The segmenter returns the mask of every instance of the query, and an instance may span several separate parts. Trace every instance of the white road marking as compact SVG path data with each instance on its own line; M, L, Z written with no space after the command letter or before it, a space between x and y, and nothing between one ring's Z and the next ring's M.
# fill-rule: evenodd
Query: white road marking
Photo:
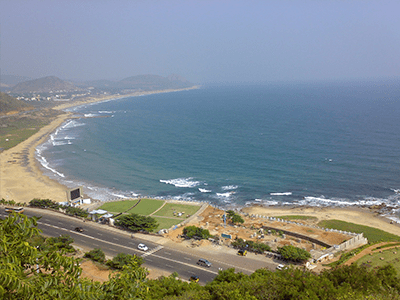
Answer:
M115 245L114 243L102 240L98 238L87 235L77 232L63 228L60 228L56 226L40 222L37 223L40 224L45 225L47 226L60 229L64 231L71 232L76 234L81 235L87 238L111 245ZM183 265L184 265L191 268L196 268L213 274L218 275L218 272L214 272L210 270L206 270L206 269L195 266L194 266L190 264L175 260L165 257L155 254L152 254L154 257L166 260ZM132 248L122 245L118 245L119 247L124 248L130 250L132 250ZM248 271L252 273L253 273L253 271L247 270ZM244 268L236 267L238 270L238 268L242 269ZM183 251L178 251L181 252Z

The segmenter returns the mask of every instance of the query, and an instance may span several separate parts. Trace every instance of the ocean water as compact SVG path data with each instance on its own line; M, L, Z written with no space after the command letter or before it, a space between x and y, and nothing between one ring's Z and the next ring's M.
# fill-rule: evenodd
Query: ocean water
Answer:
M141 196L160 198L205 201L221 206L242 206L250 203L316 205L356 205L383 203L400 208L400 82L392 81L371 82L353 82L207 87L193 90L126 98L73 108L76 118L67 121L44 144L37 148L37 156L46 174L71 187L83 186L86 194L93 198L103 200Z

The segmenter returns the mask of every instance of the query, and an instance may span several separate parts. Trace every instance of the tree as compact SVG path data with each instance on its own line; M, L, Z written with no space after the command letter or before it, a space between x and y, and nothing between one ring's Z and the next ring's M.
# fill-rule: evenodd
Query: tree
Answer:
M232 216L231 219L232 223L235 224L239 223L243 224L244 222L244 220L240 215L236 214Z
M310 258L311 258L311 254L305 250L291 245L287 245L280 248L278 248L278 253L285 259L286 259L299 262L305 261Z
M207 239L211 236L209 232L209 230L200 228L193 225L192 226L188 226L183 229L183 234L187 236L189 238L194 238L196 237L200 239Z
M26 215L13 213L4 219L0 220L0 299L7 299L87 299L93 296L93 295L100 286L84 279L78 279L81 269L77 260L73 258L63 256L63 251L58 251L51 247L42 249L36 246L29 244L28 239L38 236L40 232L37 228L37 217L28 218Z
M111 260L109 260L105 263L109 266L115 269L123 269L123 266L127 265L131 263L138 264L136 265L141 266L143 264L144 260L143 258L136 255L127 254L123 253L120 253Z
M157 222L154 218L147 216L143 216L133 213L132 213L128 215L123 215L118 218L115 223L115 225L132 231L139 231L143 230L149 232L154 230L158 227L158 223Z
M97 261L103 263L105 260L105 256L104 252L100 249L98 248L96 248L90 251L85 253L84 256L86 258L88 258L94 261Z

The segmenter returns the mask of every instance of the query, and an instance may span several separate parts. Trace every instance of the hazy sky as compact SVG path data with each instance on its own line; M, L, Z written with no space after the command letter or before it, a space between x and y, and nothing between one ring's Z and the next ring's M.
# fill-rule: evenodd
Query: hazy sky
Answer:
M242 82L384 78L400 78L400 1L315 0L237 1L200 1L184 0L147 1L55 0L0 0L0 15L1 33L0 58L1 74L26 76L37 78L52 75L65 79L118 79L141 74L154 74L166 76L172 73L180 74L195 83L228 82Z

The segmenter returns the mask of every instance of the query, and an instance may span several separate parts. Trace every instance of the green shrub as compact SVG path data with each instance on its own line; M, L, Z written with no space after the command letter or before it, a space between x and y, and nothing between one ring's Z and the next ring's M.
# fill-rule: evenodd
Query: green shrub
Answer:
M191 238L207 239L211 236L208 229L202 229L193 225L192 226L188 226L183 229L183 233L186 237Z
M305 261L310 258L311 258L311 254L307 251L303 249L291 245L287 245L279 248L278 246L278 253L285 259L294 261L299 262Z
M121 216L116 220L115 225L132 231L141 231L141 230L145 231L150 232L156 229L157 229L158 225L157 221L153 218L148 216L143 216L133 213L130 214Z
M112 268L117 269L122 269L123 267L124 266L130 264L128 263L133 263L137 265L137 266L141 266L143 264L144 260L143 258L135 255L128 254L122 253L120 253L112 259L107 261L106 264Z
M269 245L262 243L255 242L251 241L244 241L244 240L240 238L236 238L231 244L234 248L239 249L245 249L249 251L258 253L262 253L265 251L271 251L271 249Z
M57 251L64 251L70 253L75 252L75 250L71 244L73 243L73 239L68 235L62 235L58 237L50 237L46 239L44 244L40 246L42 248L53 249Z
M88 258L94 261L101 262L102 264L105 260L105 256L104 252L100 249L98 248L96 248L90 251L85 253L84 256L86 258Z

